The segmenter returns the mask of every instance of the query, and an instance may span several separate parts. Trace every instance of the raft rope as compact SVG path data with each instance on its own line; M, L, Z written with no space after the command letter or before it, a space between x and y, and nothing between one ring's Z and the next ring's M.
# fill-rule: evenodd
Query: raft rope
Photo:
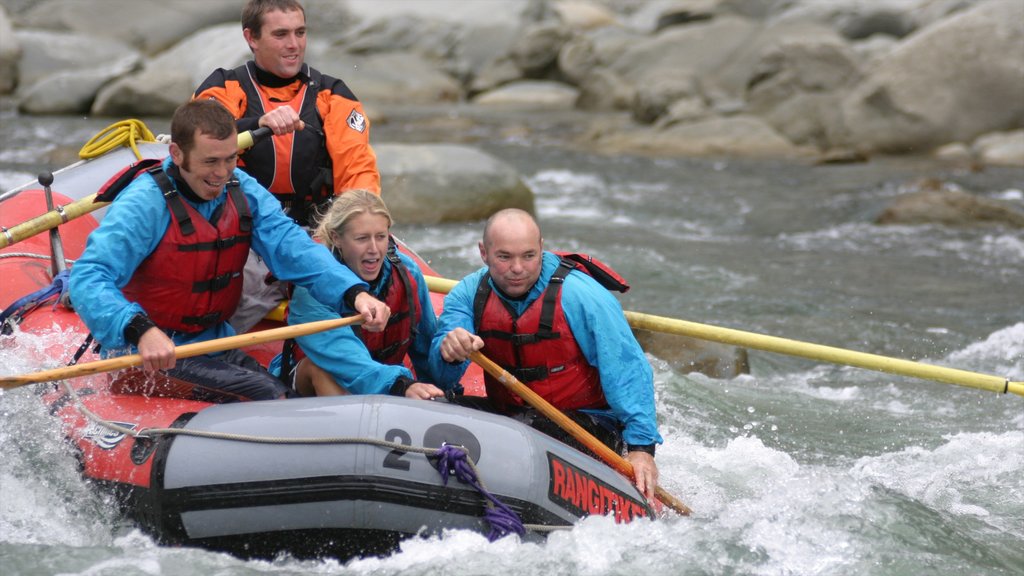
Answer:
M476 468L464 447L445 444L441 448L436 450L436 454L439 458L437 468L441 475L443 484L447 486L449 474L454 473L457 480L474 488L487 500L487 509L485 513L485 519L491 526L491 530L488 536L489 541L493 542L513 532L521 536L525 534L525 529L521 519L514 511L487 491L478 477Z
M473 487L484 497L486 509L483 518L492 526L488 538L490 542L513 532L522 535L528 530L536 532L547 532L572 529L570 525L558 526L523 523L515 512L487 490L479 476L475 464L464 447L446 444L439 448L432 448L413 446L371 438L347 437L276 437L176 428L146 428L136 431L102 418L86 407L67 379L60 382L77 409L90 421L110 430L138 439L152 441L156 435L177 435L234 441L268 444L365 444L402 452L418 453L438 458L438 470L446 486L449 474L454 473L457 480Z
M127 146L131 148L139 160L143 157L136 144L136 141L157 142L157 138L141 120L135 119L128 119L113 123L92 137L79 151L80 158L87 159L101 156L118 147Z

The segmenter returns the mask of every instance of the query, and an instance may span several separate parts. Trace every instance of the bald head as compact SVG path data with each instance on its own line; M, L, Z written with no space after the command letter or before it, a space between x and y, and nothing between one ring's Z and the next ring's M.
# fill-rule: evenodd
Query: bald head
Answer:
M489 217L485 224L482 239L485 246L493 243L495 234L504 236L509 234L527 236L531 236L538 242L542 242L540 229L532 215L523 210L515 208L507 208L499 211Z
M479 245L481 257L488 267L490 276L495 285L507 295L513 297L525 295L536 282L540 274L542 262L543 242L539 227L534 219L528 212L518 209L504 209L491 216L485 225L482 241Z

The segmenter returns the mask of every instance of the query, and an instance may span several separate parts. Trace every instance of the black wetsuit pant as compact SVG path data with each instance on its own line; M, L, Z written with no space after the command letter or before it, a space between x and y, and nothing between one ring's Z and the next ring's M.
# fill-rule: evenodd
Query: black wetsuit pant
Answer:
M268 400L295 396L295 393L270 373L252 357L239 350L230 350L215 356L199 356L177 360L175 367L165 372L168 377L181 383L186 383L192 386L190 393L191 399L209 402L223 403L253 400Z

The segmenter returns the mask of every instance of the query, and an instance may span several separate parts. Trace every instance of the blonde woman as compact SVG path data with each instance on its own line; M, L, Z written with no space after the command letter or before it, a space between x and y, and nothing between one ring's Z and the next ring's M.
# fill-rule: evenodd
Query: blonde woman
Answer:
M411 258L398 252L390 232L392 217L380 196L367 190L355 189L338 196L318 221L313 236L315 240L329 248L336 259L370 285L370 292L391 308L391 318L382 332L369 332L356 327L345 327L298 338L296 347L286 345L282 363L285 374L294 366L294 387L301 395L388 394L424 399L443 396L444 392L434 384L428 365L429 346L436 330L436 319L422 272ZM306 289L295 288L289 307L288 323L293 325L340 317L335 311L314 299ZM403 364L407 355L414 370Z

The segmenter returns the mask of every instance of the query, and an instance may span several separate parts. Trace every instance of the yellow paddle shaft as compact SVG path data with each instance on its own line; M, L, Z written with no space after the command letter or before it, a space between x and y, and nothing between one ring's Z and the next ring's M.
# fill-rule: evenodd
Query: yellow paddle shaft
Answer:
M1024 382L1015 382L1003 377L938 366L788 339L629 311L624 311L630 327L685 336L821 361L864 368L882 372L919 378L1001 393L1009 392L1024 396ZM446 293L456 284L455 280L433 277L426 277L428 285L431 291Z
M94 202L96 194L92 194L63 206L59 206L53 210L16 225L0 233L0 250L42 232L49 230L69 221L108 205L109 202ZM237 135L238 149L243 150L253 146L255 142L271 134L268 128L260 128L255 130L246 131Z
M185 358L293 338L362 322L362 316L358 316L326 320L272 329L179 346L175 348L175 358ZM51 369L23 375L7 376L0 376L0 388L7 389L23 386L28 384L55 381L112 371L143 364L140 354L133 354L76 365Z
M4 231L0 236L0 250L37 234L54 228L75 218L79 217L109 204L109 202L94 202L96 194L93 194L75 201L18 224Z

